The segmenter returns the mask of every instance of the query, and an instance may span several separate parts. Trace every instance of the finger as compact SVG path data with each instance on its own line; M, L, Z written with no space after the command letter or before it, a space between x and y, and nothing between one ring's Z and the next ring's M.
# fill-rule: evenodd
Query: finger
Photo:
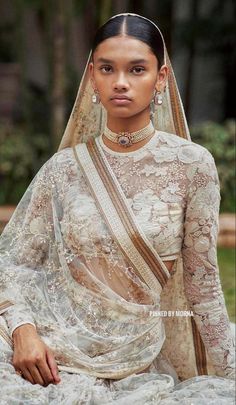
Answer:
M50 350L47 350L46 353L46 358L50 369L55 382L58 383L61 381L58 370L58 367L53 354Z
M38 362L37 367L40 373L42 378L43 378L45 385L47 385L51 383L54 383L54 378L52 374L48 364L47 363L46 358L45 361Z
M39 370L36 365L32 365L29 369L30 373L33 378L35 384L39 384L43 386L45 385L44 379L43 378L39 371Z
M32 384L35 384L34 380L31 374L30 375L30 371L26 368L22 368L22 377L27 380Z

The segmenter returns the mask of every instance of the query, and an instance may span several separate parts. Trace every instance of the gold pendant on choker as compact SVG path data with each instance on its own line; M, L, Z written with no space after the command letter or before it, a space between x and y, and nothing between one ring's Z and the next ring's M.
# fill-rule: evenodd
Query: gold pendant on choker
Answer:
M140 130L132 132L127 131L121 132L116 133L112 131L106 126L105 126L104 130L104 134L107 138L113 142L118 144L124 147L128 147L132 145L145 139L151 135L153 135L155 131L155 129L151 121L150 121L148 125L145 127L140 129Z
M133 141L133 137L131 133L127 132L119 132L117 136L117 143L123 146L129 146L133 144L132 139Z

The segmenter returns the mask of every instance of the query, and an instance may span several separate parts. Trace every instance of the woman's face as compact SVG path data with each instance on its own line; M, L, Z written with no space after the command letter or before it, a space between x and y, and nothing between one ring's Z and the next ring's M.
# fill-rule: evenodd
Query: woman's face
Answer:
M131 117L147 110L148 115L150 112L150 103L153 97L155 88L160 91L164 90L167 77L167 68L165 65L158 71L158 62L156 57L151 50L148 45L141 41L129 36L116 36L105 40L99 44L94 53L93 58L93 62L91 62L89 67L92 84L94 89L98 91L101 101L110 116L123 118L127 117Z

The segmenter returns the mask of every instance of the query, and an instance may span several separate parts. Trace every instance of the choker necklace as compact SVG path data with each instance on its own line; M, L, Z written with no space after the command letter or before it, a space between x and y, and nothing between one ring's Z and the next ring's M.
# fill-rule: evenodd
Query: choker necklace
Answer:
M116 133L112 131L105 125L104 132L103 132L106 137L113 142L125 147L128 147L142 140L155 133L155 129L152 123L152 121L150 121L148 125L145 127L137 131L133 132L120 132Z

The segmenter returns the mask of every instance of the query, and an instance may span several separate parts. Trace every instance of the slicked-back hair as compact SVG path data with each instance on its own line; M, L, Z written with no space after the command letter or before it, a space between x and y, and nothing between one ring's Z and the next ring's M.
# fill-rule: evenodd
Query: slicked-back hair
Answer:
M119 15L118 17L112 18L99 28L96 33L93 41L92 48L92 55L100 43L109 38L121 35L125 35L130 36L143 42L147 44L150 48L157 59L159 68L163 65L164 61L164 46L162 37L158 29L150 21L138 16L126 15Z

